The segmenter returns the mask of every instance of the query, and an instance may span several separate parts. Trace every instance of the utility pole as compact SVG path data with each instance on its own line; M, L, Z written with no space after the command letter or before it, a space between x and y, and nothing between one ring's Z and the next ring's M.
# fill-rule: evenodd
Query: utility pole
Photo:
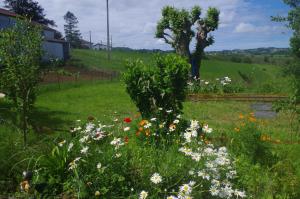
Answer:
M107 46L108 60L110 60L110 40L109 25L109 9L108 0L106 0L107 6Z
M89 31L90 45L90 49L92 49L92 40L91 31Z
M111 34L110 46L111 52L113 47L112 44L112 36Z

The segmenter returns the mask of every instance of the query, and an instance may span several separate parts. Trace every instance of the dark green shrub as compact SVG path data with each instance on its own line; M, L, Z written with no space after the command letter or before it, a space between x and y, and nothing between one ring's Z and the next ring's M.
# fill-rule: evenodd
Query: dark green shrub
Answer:
M127 71L124 75L124 79L127 91L131 98L138 108L144 118L149 118L150 116L155 116L159 112L161 116L170 121L177 115L180 114L183 107L181 103L185 100L186 94L188 76L190 67L186 60L176 55L169 55L165 56L158 56L156 59L156 65L152 67L147 67L143 62L138 60L127 64ZM161 109L161 111L157 110Z

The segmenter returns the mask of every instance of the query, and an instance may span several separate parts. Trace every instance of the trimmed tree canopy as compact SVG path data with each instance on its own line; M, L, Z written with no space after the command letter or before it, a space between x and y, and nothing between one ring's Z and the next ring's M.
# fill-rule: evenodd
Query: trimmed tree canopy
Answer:
M156 30L156 38L162 38L166 43L171 45L179 55L186 57L189 61L194 67L195 71L193 72L193 76L199 77L199 71L202 58L204 53L204 49L214 43L214 38L208 34L215 30L218 28L219 20L219 11L215 8L209 8L205 17L201 19L201 8L198 6L193 7L190 11L183 9L179 9L169 6L165 6L162 11L162 19L158 22ZM190 46L191 41L195 36L196 40L196 47L193 53L191 53ZM191 28L196 25L196 32Z

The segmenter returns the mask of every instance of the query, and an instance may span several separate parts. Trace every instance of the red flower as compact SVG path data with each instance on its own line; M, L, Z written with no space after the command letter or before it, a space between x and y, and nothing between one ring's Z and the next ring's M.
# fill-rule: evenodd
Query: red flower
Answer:
M132 121L130 118L126 118L125 117L124 122L129 123Z

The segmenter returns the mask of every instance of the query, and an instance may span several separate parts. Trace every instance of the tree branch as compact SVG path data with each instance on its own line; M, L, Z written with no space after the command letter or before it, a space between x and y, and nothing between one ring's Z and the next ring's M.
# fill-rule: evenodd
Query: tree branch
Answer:
M174 42L174 38L169 34L164 32L163 35L169 37L169 39L173 40Z

